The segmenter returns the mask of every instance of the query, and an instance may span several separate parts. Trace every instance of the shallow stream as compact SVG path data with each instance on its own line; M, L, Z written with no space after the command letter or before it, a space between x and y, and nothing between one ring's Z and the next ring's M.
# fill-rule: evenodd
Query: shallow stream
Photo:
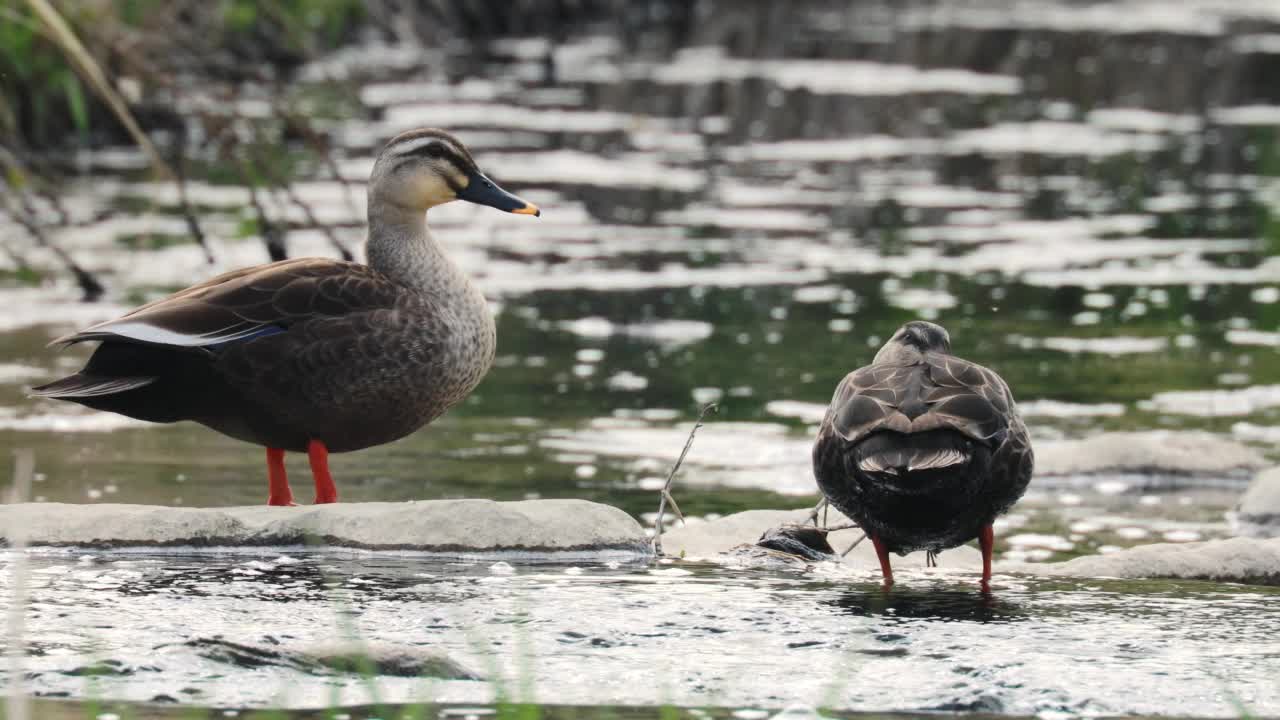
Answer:
M492 177L544 208L538 221L456 203L431 212L432 229L489 295L499 321L499 361L474 396L441 421L401 442L332 460L343 499L582 497L612 503L651 523L656 491L702 403L721 403L690 455L677 495L693 521L744 509L812 505L809 438L834 385L908 318L931 318L949 327L957 354L995 368L1009 381L1040 444L1122 430L1204 430L1275 456L1280 427L1280 9L1268 2L950 4L804 1L785 3L634 3L635 11L572 23L558 42L524 36L458 43L446 49L366 44L307 65L290 90L306 103L334 78L352 79L351 114L327 120L347 188L323 166L301 166L306 213L284 196L263 195L270 217L286 223L290 255L335 254L316 217L353 249L363 240L364 184L376 145L401 129L434 124L458 133ZM44 693L227 706L369 701L359 675L317 671L296 659L226 662L187 642L267 644L284 652L353 631L366 640L429 646L546 703L783 706L796 701L847 709L1037 713L1280 714L1275 591L1200 583L1052 582L1013 577L988 605L962 580L920 580L883 597L867 575L827 569L803 575L693 567L526 566L383 557L35 556L27 630L32 687ZM70 221L52 235L110 286L105 301L85 305L51 258L6 224L0 230L44 276L36 285L0 256L0 447L35 449L37 500L209 505L255 504L266 498L262 452L191 425L155 427L25 397L23 388L77 368L86 351L53 352L49 339L225 269L268 260L244 191L210 174L191 186L216 262L187 240L173 185L147 181L142 156L124 148L78 154L82 177L62 196ZM1064 476L1040 482L998 529L1002 558L1039 561L1154 541L1181 542L1223 536L1247 472L1132 477ZM378 677L380 699L488 702L499 685Z
M360 555L344 556L292 553L284 555L221 554L199 556L44 554L32 560L25 681L40 694L237 706L311 707L385 702L490 703L501 693L508 700L590 705L657 705L777 708L799 704L840 709L991 712L1045 716L1139 714L1234 715L1240 707L1263 715L1280 706L1277 590L1190 582L1053 581L1000 575L993 597L976 593L970 572L933 576L904 571L892 593L883 593L871 572L822 565L808 572L731 570L697 565L535 564ZM401 656L442 655L454 663L444 678L420 678L421 669L402 660L375 678L322 666L313 657L344 640L371 646L401 646ZM490 681L448 679L461 671Z

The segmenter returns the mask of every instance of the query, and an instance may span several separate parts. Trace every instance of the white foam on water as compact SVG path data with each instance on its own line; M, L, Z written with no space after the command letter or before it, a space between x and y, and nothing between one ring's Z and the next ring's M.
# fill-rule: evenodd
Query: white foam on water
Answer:
M5 307L5 312L0 314L0 331L6 332L42 325L55 326L59 332L66 329L83 327L119 316L127 310L126 306L109 303L84 303L79 301L79 294L71 288L62 287L52 290L45 288L0 288L0 307Z
M648 378L628 371L623 371L610 376L606 381L606 385L610 390L628 392L635 392L643 390L647 388L649 384Z
M813 188L784 185L756 185L726 179L718 181L715 187L720 206L737 207L810 207L829 208L846 201L850 197L850 193Z
M829 218L823 214L789 210L724 208L704 205L692 205L683 209L661 212L657 218L663 224L697 227L701 226L768 231L817 232L824 230L829 226Z
M785 426L770 423L714 422L699 429L696 441L683 463L682 482L703 486L748 487L766 489L785 494L807 495L816 492L809 457L813 438L791 434ZM580 430L555 430L538 442L546 449L566 453L589 453L628 462L636 471L651 475L653 467L669 466L679 456L692 425L684 422L673 426L654 426L632 420L596 419ZM700 388L705 391L719 388Z
M651 77L656 82L666 84L706 84L723 80L738 80L754 77L770 80L782 88L793 89L802 88L818 94L839 94L869 96L881 96L926 93L955 93L967 95L1013 95L1021 90L1021 81L1015 76L985 74L959 69L924 69L908 65L830 59L818 60L773 59L761 60L728 57L720 46L681 49L670 63L653 67Z
M497 83L476 78L469 78L458 84L451 85L440 82L425 82L421 80L404 82L378 82L366 84L360 87L360 99L364 105L375 108L415 103L455 101L482 102L494 101L498 97L499 89Z
M603 338L615 335L621 335L654 342L669 348L680 347L702 341L711 336L715 326L703 321L679 320L662 320L633 324L618 324L601 317L589 317L576 320L559 322L559 327L582 337Z
M1126 410L1124 405L1117 403L1099 403L1093 404L1075 403L1043 399L1019 402L1017 406L1019 413L1025 417L1069 418L1112 417L1123 415Z
M699 268L673 264L651 272L635 270L604 271L600 269L548 267L545 272L538 272L524 263L491 262L488 275L481 284L485 291L500 294L525 294L541 290L586 289L608 291L620 291L640 289L694 287L743 287L765 285L795 285L824 280L828 273L815 269L784 270L764 265L723 265L713 268Z
M790 400L777 400L766 403L765 408L766 412L781 417L797 418L809 423L820 423L824 418L829 406L823 404Z
M1264 33L1262 34L1253 34L1239 35L1231 39L1230 45L1233 52L1242 53L1280 54L1280 34Z
M1234 437L1244 442L1254 442L1272 445L1280 444L1280 426L1262 425L1246 422L1236 422L1231 427L1231 432Z
M1048 337L1042 338L1020 337L1017 344L1025 348L1041 347L1046 349L1073 354L1088 353L1102 354L1115 356L1119 355L1153 353L1167 349L1170 341L1165 337L1114 336L1110 337L1081 338L1071 337Z
M724 150L725 157L731 161L750 161L755 160L797 162L850 161L893 158L916 155L925 156L937 154L942 148L941 141L925 138L902 138L884 135L869 135L848 138L811 140L791 140L755 143L729 147Z
M1065 552L1074 549L1075 544L1062 536L1032 533L1024 533L1010 536L1006 538L1006 542L1018 549L1035 548L1041 548L1054 551Z
M49 373L48 369L17 363L0 363L0 383L6 384L23 383L40 378L48 377Z
M1224 125L1249 126L1269 126L1280 125L1280 105L1266 105L1257 104L1225 108L1215 108L1210 111L1210 117L1214 122Z
M1280 406L1280 385L1269 385L1230 390L1174 391L1158 393L1151 398L1150 405L1153 410L1164 413L1205 417L1243 416L1266 409Z
M1110 2L1074 6L1045 2L1030 2L950 5L906 10L898 16L899 25L910 29L945 28L1048 30L1061 33L1097 33L1107 35L1122 35L1156 33L1197 36L1215 36L1224 33L1224 20L1219 14L1208 12L1196 2L1172 3L1154 0L1118 0Z
M193 180L187 182L187 194L189 202L204 207L234 209L238 210L248 205L251 199L247 188L236 185L222 185ZM135 197L158 206L177 206L181 200L179 185L174 182L140 182L121 184L117 191L119 195L126 197ZM123 221L136 222L135 218L154 218L149 222L157 222L157 216L124 216L106 219L98 222L113 223ZM159 216L165 223L172 223L174 227L179 227L179 223L174 223L178 218ZM187 233L186 227L183 223L176 232Z
M492 169L492 174L504 182L543 183L555 183L627 188L658 188L689 192L702 188L706 182L706 172L664 164L649 153L630 153L609 157L573 150L548 151L485 156L485 166Z
M1203 121L1199 116L1158 112L1137 108L1104 108L1091 111L1084 117L1087 123L1112 130L1125 130L1146 133L1177 133L1182 134L1198 132L1203 126Z
M1002 123L983 128L956 133L946 144L946 151L955 154L980 153L990 155L1029 154L1101 157L1132 153L1149 153L1163 149L1168 142L1159 134L1128 132L1112 132L1082 123L1037 121L1025 123Z
M904 288L890 292L886 292L885 296L889 303L896 307L912 310L943 310L952 308L958 305L958 300L955 296L944 290L921 288Z
M667 122L659 118L649 118L620 112L550 109L532 109L523 106L499 103L448 103L400 105L388 107L381 124L388 137L396 133L420 127L479 128L564 133L593 133L622 132L634 127L666 128Z
M1196 197L1187 193L1177 193L1175 194L1165 194L1148 197L1143 200L1143 207L1150 212L1157 213L1171 213L1189 210L1199 206L1200 200Z
M303 65L296 73L299 79L314 82L346 79L359 74L383 74L388 71L419 69L424 66L439 66L442 52L411 43L396 44L376 43L367 43L344 47Z
M1207 283L1247 285L1280 282L1280 258L1271 258L1253 268L1225 268L1211 264L1191 253L1171 260L1145 263L1139 266L1110 265L1099 267L1028 271L1022 275L1022 280L1028 284L1046 287L1057 287L1101 285L1114 286L1183 286Z
M99 433L134 427L155 426L149 423L109 412L81 411L70 409L70 405L60 404L58 410L29 414L20 414L16 408L0 407L0 430L10 430L24 432L78 433L83 432Z
M887 199L891 199L900 205L919 208L976 208L1020 209L1025 201L1020 195L1013 193L982 191L970 188L938 185L911 185L909 186L894 186L879 188L865 192L860 199L865 202L874 203Z
M838 285L816 285L799 287L793 291L793 298L796 302L805 303L829 303L844 299L853 300L854 292Z

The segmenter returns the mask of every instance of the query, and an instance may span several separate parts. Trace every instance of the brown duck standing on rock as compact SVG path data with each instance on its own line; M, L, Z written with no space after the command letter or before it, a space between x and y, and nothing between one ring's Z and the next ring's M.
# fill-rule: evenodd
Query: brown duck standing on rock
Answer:
M995 518L1010 508L1024 493L1032 475L1033 455L1028 435L1007 385L994 371L951 355L949 333L939 325L916 320L903 325L875 356L872 364L849 373L838 386L820 429L813 453L814 471L821 489L831 504L860 525L875 545L886 588L893 584L889 551L903 555L919 549L934 553L978 538L983 558L982 589L989 590Z
M502 190L482 173L461 141L438 129L418 129L394 137L378 154L368 186L368 265L321 258L299 258L229 272L142 307L126 315L53 341L63 347L86 341L101 342L82 371L33 390L34 395L59 399L152 422L194 420L228 436L267 447L269 505L294 505L284 466L284 451L307 452L316 487L315 503L337 502L337 492L328 469L328 453L358 450L402 438L441 415L473 390L492 365L496 343L495 325L483 295L429 234L424 214L433 206L460 199L514 213L540 215L539 208Z

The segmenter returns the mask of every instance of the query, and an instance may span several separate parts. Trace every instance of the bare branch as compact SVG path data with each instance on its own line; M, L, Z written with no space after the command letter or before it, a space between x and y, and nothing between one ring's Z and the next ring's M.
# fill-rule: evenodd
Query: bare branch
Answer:
M662 556L661 537L664 531L664 517L668 501L679 516L683 523L683 517L680 513L670 492L674 479L693 443L697 430L702 427L704 418L708 412L716 412L719 406L715 403L709 403L702 408L694 425L691 429L685 444L681 452L668 475L661 492L653 542L653 551L656 556Z

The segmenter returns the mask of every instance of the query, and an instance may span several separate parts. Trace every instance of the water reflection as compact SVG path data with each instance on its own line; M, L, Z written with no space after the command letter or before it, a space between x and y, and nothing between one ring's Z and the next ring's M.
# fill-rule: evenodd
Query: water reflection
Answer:
M937 588L915 589L896 586L888 591L878 588L865 591L851 591L843 593L829 604L841 612L857 616L872 616L892 622L909 622L919 620L938 622L970 622L982 624L1014 622L1027 619L1027 609L1007 592L984 593L975 588L971 591Z

